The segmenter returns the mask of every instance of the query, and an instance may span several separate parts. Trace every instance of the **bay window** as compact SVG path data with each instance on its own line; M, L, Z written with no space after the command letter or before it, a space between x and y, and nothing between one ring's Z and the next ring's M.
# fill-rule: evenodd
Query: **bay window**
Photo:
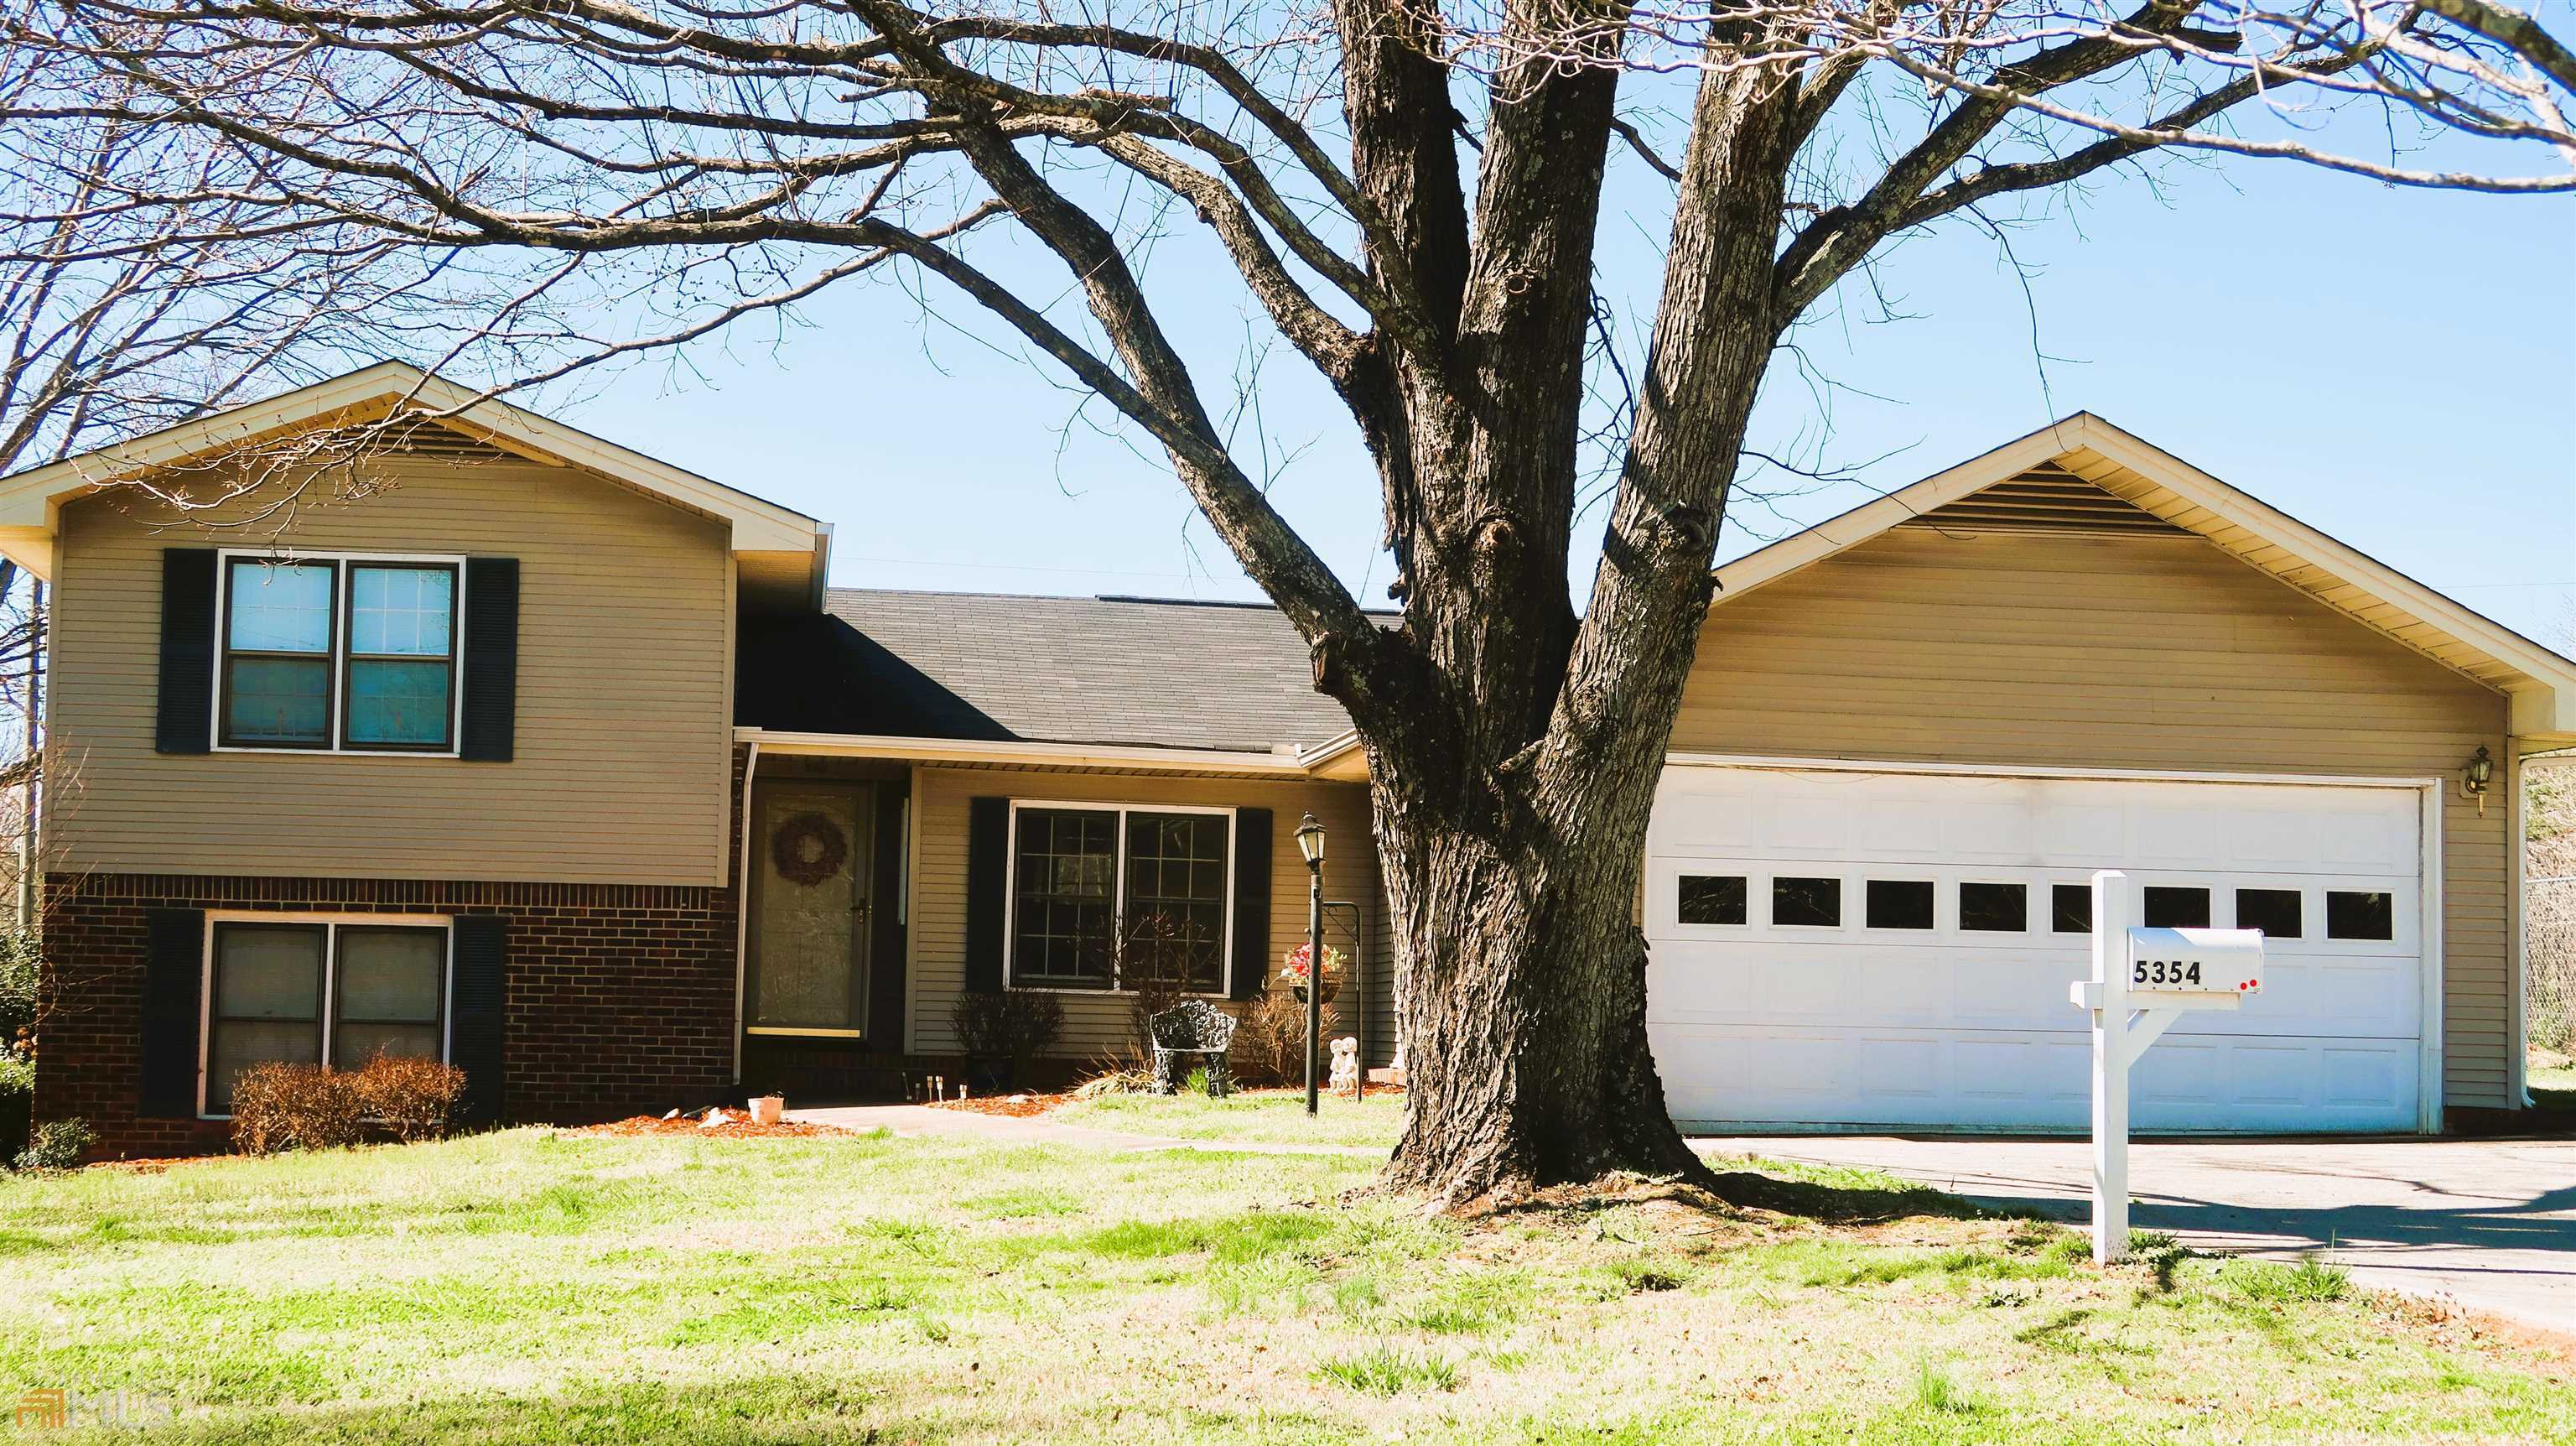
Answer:
M259 555L225 554L222 567L221 682L218 703L218 740L225 748L445 752L454 751L460 560L353 556L283 560Z
M1230 810L1078 804L1027 804L1013 809L1008 978L1014 988L1117 990L1146 975L1180 981L1191 992L1225 993L1229 951L1229 874L1234 817Z
M445 1059L449 934L446 924L219 918L211 924L203 1113L228 1115L233 1082L245 1068L265 1062L330 1063L335 1069L358 1070L377 1054Z

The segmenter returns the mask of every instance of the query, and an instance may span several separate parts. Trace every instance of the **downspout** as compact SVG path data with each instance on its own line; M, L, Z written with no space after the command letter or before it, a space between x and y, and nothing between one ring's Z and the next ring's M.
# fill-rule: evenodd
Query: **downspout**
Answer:
M761 745L756 741L749 744L739 802L740 834L735 886L737 922L736 962L732 1035L733 1083L740 1084L743 1077L744 1036L743 1021L746 994L747 942L751 884L751 849L754 821L751 810L752 791Z
M21 805L18 809L18 934L36 928L36 778L42 770L36 760L36 719L44 708L44 676L38 663L44 655L44 577L28 576L28 602L26 606L26 691L17 694L27 709L19 721L18 757L26 768L26 784L21 791Z
M21 756L29 768L23 787L21 830L18 842L18 888L16 906L16 924L22 933L34 930L38 921L37 881L40 766L38 759L42 705L42 658L46 640L45 583L41 578L32 578Z

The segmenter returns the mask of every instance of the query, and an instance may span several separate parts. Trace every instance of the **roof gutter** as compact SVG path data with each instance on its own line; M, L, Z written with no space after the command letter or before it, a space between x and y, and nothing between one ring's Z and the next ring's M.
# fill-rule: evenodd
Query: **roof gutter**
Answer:
M734 740L756 745L768 754L1049 767L1081 767L1183 773L1242 773L1310 777L1310 755L1207 749L1162 748L1136 745L974 740L782 731L737 726Z

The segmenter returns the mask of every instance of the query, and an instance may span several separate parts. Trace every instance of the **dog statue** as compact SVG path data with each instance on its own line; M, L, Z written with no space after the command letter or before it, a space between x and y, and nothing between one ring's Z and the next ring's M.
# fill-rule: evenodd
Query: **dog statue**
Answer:
M1331 1055L1329 1086L1332 1092L1358 1094L1361 1077L1358 1056L1358 1041L1355 1036L1329 1040Z

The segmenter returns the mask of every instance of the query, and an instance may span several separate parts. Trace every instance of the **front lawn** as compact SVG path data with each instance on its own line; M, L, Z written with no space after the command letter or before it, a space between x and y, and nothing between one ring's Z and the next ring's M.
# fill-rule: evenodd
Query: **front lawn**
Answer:
M13 1391L168 1392L186 1415L116 1440L339 1441L1283 1441L1986 1441L2576 1439L2576 1393L2563 1357L2483 1336L2427 1307L2362 1298L2332 1272L2171 1258L2098 1276L2057 1226L1953 1216L1951 1199L1848 1171L1809 1186L1811 1216L1743 1215L1651 1184L1463 1224L1343 1194L1368 1179L1367 1158L1005 1145L957 1137L743 1141L588 1137L522 1129L439 1145L0 1182L0 1371Z
M1304 1112L1304 1092L1264 1090L1238 1093L1220 1100L1186 1092L1172 1096L1116 1095L1069 1103L1047 1116L1059 1122L1173 1138L1271 1144L1309 1144L1392 1150L1401 1123L1403 1096L1392 1089L1364 1095L1360 1100L1328 1096L1320 1100L1318 1114L1310 1119Z

